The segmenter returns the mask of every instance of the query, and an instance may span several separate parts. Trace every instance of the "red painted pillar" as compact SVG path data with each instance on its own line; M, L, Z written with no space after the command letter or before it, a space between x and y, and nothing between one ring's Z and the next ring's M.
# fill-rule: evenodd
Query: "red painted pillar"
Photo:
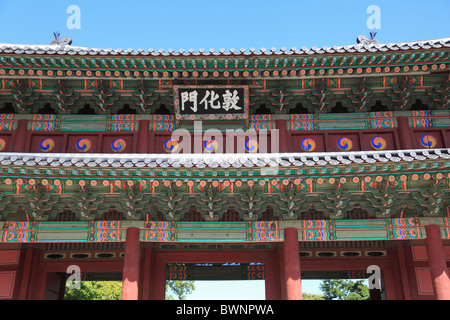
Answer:
M413 146L411 138L412 133L409 128L408 119L407 117L397 117L398 134L400 142L400 145L401 149L413 149Z
M19 120L18 119L16 131L14 135L14 139L13 152L25 152L26 143L28 127L28 121L23 119Z
M21 300L26 300L28 296L30 284L31 276L33 268L33 263L35 260L34 256L39 255L36 253L36 249L32 248L25 248L20 250L23 251L23 256L21 257L21 261L23 269L22 270L22 274L20 280L20 289L18 299Z
M139 232L139 228L135 227L129 227L126 232L126 239L123 272L122 295L122 300L138 300L138 286L139 274L140 252Z
M281 153L285 153L289 152L289 136L286 125L286 120L275 120L277 129L279 134L279 152Z
M152 268L153 268L151 286L151 295L150 300L165 300L165 285L166 281L165 274L166 262L167 254L159 254L157 253L154 257Z
M138 136L137 147L137 152L140 153L148 153L149 149L149 120L139 120L139 124L137 136Z
M280 279L279 260L278 249L274 249L271 255L265 260L264 265L264 270L265 292L265 296L266 300L281 300L280 285Z
M142 300L150 300L151 295L150 294L152 272L153 252L152 248L147 248L144 250L143 267L141 271L140 286L141 295L140 296Z
M390 265L382 269L382 287L384 291L384 298L387 300L401 300L401 285L399 285L400 281L395 281L397 280L393 269L394 267L391 263Z
M301 279L300 263L299 252L299 247L298 240L297 229L293 228L285 228L284 231L284 244L283 248L284 264L284 275L286 286L286 300L302 300Z
M426 225L425 227L427 236L426 241L426 246L432 282L435 294L437 300L450 300L450 281L445 257L443 249L439 226L435 225Z
M411 300L411 291L408 278L410 274L406 264L412 264L413 262L406 259L404 252L404 248L401 246L397 247L394 247L387 249L387 254L391 262L391 268L387 268L386 270L383 270L384 278L386 275L385 288L386 298L389 300ZM409 247L406 248L410 249Z
M280 292L280 300L286 300L287 298L286 291L287 293L286 286L285 276L284 259L284 246L283 246L277 249L278 262L279 280L278 286L279 284Z
M32 257L32 267L29 286L27 300L45 300L45 295L47 288L47 281L48 273L44 270L44 266L39 260L39 252L35 252L37 253Z

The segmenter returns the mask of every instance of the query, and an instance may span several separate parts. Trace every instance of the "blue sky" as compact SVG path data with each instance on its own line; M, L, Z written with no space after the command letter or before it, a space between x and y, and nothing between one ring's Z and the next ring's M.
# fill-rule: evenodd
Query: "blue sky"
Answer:
M3 26L0 30L0 43L48 44L52 40L54 31L59 31L62 36L70 36L73 40L73 45L100 48L165 49L214 49L267 48L316 47L354 44L358 35L368 35L369 31L366 22L370 16L366 11L370 5L378 5L381 13L381 28L377 32L377 39L383 43L433 39L450 36L450 25L448 21L448 12L450 12L450 1L446 0L397 0L393 1L379 0L306 1L280 0L275 1L259 0L167 0L147 1L129 0L125 1L109 0L86 1L82 0L0 0L0 20ZM77 5L80 9L80 29L68 29L66 22L70 16L66 9L71 5Z
M244 280L240 281L195 281L196 290L191 294L187 296L187 300L223 300L227 299L232 300L265 300L265 285L263 280ZM302 291L313 294L322 294L319 288L320 280L302 280Z
M179 50L220 49L255 49L316 47L355 44L358 35L368 35L370 31L366 23L371 15L366 9L371 5L379 6L381 25L376 37L380 43L414 41L450 37L450 24L448 19L450 0L357 0L297 1L279 0L275 1L259 0L169 0L147 1L129 0L125 1L109 0L0 0L0 43L33 44L49 44L56 30L62 35L73 38L73 45L98 48L147 49ZM247 292L251 299L260 299L264 294L264 285L257 281L249 281L238 287L233 285L229 295L225 295L226 288L219 288L217 283L199 283L195 295L189 298L201 299L212 298L212 292L224 292L223 298L236 298L236 292ZM71 15L66 9L71 5L77 5L80 10L80 29L69 29L66 24ZM317 293L317 285L309 286L309 281L303 284L304 292ZM198 296L204 293L208 296Z

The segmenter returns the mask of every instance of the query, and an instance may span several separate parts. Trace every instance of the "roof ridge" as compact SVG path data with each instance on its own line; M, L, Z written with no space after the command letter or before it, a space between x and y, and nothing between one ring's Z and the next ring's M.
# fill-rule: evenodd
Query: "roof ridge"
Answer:
M208 50L201 48L196 51L192 49L187 50L181 49L177 51L173 49L163 50L165 49L157 49L150 48L146 50L140 48L136 50L131 48L127 49L98 48L77 46L70 45L50 44L41 45L37 44L18 44L0 43L0 53L11 51L18 54L27 53L34 53L37 51L42 50L46 53L54 51L57 52L87 52L94 53L113 54L152 55L156 56L161 55L189 56L194 55L201 55L205 56L212 55L259 55L302 54L341 53L349 52L354 53L355 51L362 52L370 47L372 53L374 48L377 51L384 51L396 48L403 48L406 50L413 47L419 47L414 49L429 49L437 45L443 45L450 48L450 37L441 38L415 41L383 43L372 43L368 44L360 43L359 44L326 46L318 47L314 46L310 48L304 47L300 49L293 47L289 49L282 47L278 49L273 47L268 50L264 47L258 50L251 48L249 50L242 48L239 50L232 48L227 51L221 47L219 50L212 48ZM28 52L19 52L21 51L30 51Z

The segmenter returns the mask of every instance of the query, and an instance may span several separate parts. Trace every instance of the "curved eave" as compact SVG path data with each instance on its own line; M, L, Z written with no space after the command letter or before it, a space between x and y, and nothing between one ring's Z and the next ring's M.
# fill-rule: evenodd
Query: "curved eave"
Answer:
M166 51L162 49L157 50L151 49L146 50L142 49L134 50L130 48L125 50L121 48L115 49L92 48L75 46L43 45L5 44L0 43L0 53L38 55L46 54L53 55L99 55L106 56L110 55L133 56L151 56L178 57L217 56L256 56L285 55L304 55L327 54L362 53L369 53L395 51L418 50L441 49L450 47L450 37L445 38L421 41L405 42L381 44L376 43L368 44L361 44L342 46L323 47L319 48L315 47L310 48L302 47L300 50L294 47L290 49L282 48L280 49L272 48L267 51L264 47L259 50L252 48L250 50L242 49L238 50L232 49L228 50L222 49L218 50L212 49L207 50L201 49L197 51L190 49L186 51L182 49L176 51L172 49Z
M143 154L75 154L67 153L63 154L33 153L0 153L0 166L45 166L67 168L89 169L98 168L109 169L121 168L128 169L132 168L139 169L149 168L172 169L214 169L255 169L281 167L293 168L302 166L313 167L360 165L364 165L380 163L387 164L392 163L432 160L445 160L450 159L450 149L421 149L416 150L372 151L367 151L332 153L288 153L266 154Z

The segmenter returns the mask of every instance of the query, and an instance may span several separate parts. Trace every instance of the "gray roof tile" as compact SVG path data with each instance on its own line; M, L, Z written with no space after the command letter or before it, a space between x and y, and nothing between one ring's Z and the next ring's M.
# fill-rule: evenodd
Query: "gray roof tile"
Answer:
M107 54L116 55L146 55L150 54L154 56L208 56L212 55L216 56L237 55L282 55L303 54L314 55L312 54L335 53L376 52L382 52L390 50L396 51L401 50L438 49L443 47L450 48L450 37L445 38L421 41L379 44L373 43L364 45L360 44L317 48L317 47L308 48L304 47L298 49L294 47L290 49L282 48L280 50L273 48L267 51L264 47L257 51L254 47L248 50L242 48L239 50L232 48L228 51L222 48L217 51L212 48L208 50L200 49L197 51L190 49L186 51L181 48L178 52L172 49L167 51L160 49L157 51L151 48L147 50L140 48L136 50L129 48L125 50L121 48L115 49L90 48L73 46L69 45L61 46L57 44L53 45L0 44L0 53L33 54L66 54L73 55L77 54L82 55L103 55Z
M379 162L394 162L433 159L450 159L450 149L425 149L421 150L379 151L366 151L331 153L297 153L275 154L227 154L226 156L219 154L204 155L200 154L120 154L53 154L37 153L33 154L17 153L1 153L0 158L0 165L33 166L37 164L41 166L66 167L105 167L116 168L120 167L131 168L135 167L141 168L146 166L152 168L178 168L182 167L189 168L227 168L231 167L240 168L272 167L278 165L286 167L294 166L298 167L303 165L310 166L341 165L359 164Z

